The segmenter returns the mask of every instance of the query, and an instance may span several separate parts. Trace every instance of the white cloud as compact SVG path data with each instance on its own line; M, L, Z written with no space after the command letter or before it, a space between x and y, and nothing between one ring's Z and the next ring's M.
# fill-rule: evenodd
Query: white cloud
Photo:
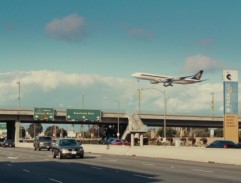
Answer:
M86 25L85 18L77 15L78 14L73 14L66 17L64 17L60 19L55 19L48 23L45 29L46 33L51 36L55 38L67 41L75 41L80 39L86 36Z
M212 59L206 56L199 54L197 55L191 56L186 58L185 64L184 66L184 70L187 71L191 72L195 72L202 69L203 70L205 70L205 72L213 72L221 70L224 68L224 64L222 62L215 60Z
M145 81L136 82L135 80L112 77L108 77L100 75L83 74L73 73L68 73L57 71L40 70L38 71L27 71L4 73L0 73L0 107L17 107L18 103L18 87L17 82L20 81L21 85L21 107L31 108L36 106L45 107L63 108L70 106L74 108L78 108L81 107L81 93L85 91L85 107L92 109L100 109L106 111L116 111L117 108L115 103L108 101L103 101L103 97L106 96L120 101L120 110L126 112L134 112L138 111L138 103L137 88L156 87L161 90L165 89L167 98L167 110L168 114L189 114L194 115L203 114L212 115L211 106L212 92L214 92L215 98L215 114L222 114L223 97L222 92L223 88L221 83L210 83L206 82L189 85L175 85L172 87L165 88L160 84L154 86ZM158 113L163 114L164 108L163 97L163 93L158 91L149 89L149 90L141 90L140 105L142 112Z

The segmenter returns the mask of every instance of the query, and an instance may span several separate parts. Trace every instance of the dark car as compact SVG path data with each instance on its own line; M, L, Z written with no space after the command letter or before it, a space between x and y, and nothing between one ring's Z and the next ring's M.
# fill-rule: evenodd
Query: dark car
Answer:
M240 149L241 147L241 142L240 142L236 144L236 147Z
M237 146L233 141L227 140L216 140L207 146L205 147L208 148L236 148Z
M99 143L102 144L109 144L114 140L118 138L111 137L110 138L106 138L100 141Z
M2 145L4 148L9 147L15 148L15 142L13 140L9 139L5 139Z
M76 157L83 158L84 156L84 150L82 146L74 139L66 138L60 138L62 139L57 139L54 145L53 146L52 152L53 154L53 158L59 157L57 158L61 159L65 157L70 157L74 158Z
M52 138L49 136L37 136L34 140L33 144L34 150L39 150L39 151L43 149L47 149L48 150L52 149Z
M1 136L0 139L0 146L2 146L5 139L6 138Z

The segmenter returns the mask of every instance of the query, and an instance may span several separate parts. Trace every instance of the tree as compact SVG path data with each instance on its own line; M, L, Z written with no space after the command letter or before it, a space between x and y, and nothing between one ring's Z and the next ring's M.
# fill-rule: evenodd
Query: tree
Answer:
M42 127L41 123L33 123L31 124L30 124L28 129L27 130L31 138L32 138L38 135L43 131L43 127Z
M57 127L59 126L53 125L51 126L50 126L46 129L44 133L46 136L50 136L54 137L55 135L56 134L56 137L66 137L68 134L66 130L62 128ZM55 132L56 130L56 133Z
M206 128L195 128L197 129L193 129L192 132L193 136L195 134L196 137L208 137L210 133L208 129Z
M59 127L55 125L51 125L53 126L49 126L45 131L44 134L47 136L54 136L55 132L56 129L56 135L57 133L57 129L58 131Z
M66 137L68 134L66 130L62 128L60 129L61 128L57 129L56 133L56 137Z
M223 137L223 128L217 128L219 129L215 129L214 132L215 137Z
M168 127L166 129L166 137L175 137L177 135L177 131L175 129ZM158 129L157 134L162 137L164 137L164 132L163 127L162 127Z

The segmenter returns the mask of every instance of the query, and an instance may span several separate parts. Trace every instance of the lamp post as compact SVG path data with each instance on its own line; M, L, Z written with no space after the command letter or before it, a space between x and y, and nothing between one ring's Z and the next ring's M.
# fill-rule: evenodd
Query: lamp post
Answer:
M213 118L214 116L214 106L215 108L214 103L214 92L209 93L212 95L211 105L212 113Z
M141 88L136 89L139 91L137 91L138 101L138 112L141 113Z
M164 90L161 90L157 88L141 88L144 89L154 89L162 93L164 98L164 139L166 139L166 120L167 106L167 101L165 88Z
M21 86L20 81L17 82L18 86L18 120L20 124L20 89L21 87L20 88L20 84ZM19 135L22 139L22 134L21 123L20 125L20 131L19 129L20 133Z
M20 85L21 87L20 81L17 82L18 86L18 108L20 111L20 87L21 89Z
M82 104L82 109L84 109L84 105L85 103L84 102L85 92L82 92L81 94L81 98L82 102L81 100ZM81 130L83 135L81 135L84 141L84 128L83 124L79 125L81 126ZM80 133L81 133L81 132L80 131Z
M83 92L81 93L82 103L82 109L84 109L84 101L85 93Z
M108 99L112 101L117 104L118 115L117 119L118 117L117 122L117 138L119 139L120 134L119 131L119 114L120 102L117 100L107 97L103 97L104 99Z

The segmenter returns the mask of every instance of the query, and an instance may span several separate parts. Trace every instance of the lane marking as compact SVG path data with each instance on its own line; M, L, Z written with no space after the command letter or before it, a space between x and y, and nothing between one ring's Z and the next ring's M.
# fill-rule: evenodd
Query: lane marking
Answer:
M9 157L6 158L10 159L18 159L18 157L14 157L9 156Z
M64 182L51 178L49 178L50 181L58 183L62 183Z
M142 175L134 174L134 176L143 178L152 179L154 178L152 177L144 176Z
M117 162L117 160L109 160L107 161L113 162Z
M154 166L156 165L149 163L142 163L142 165L149 166L155 167Z
M213 171L210 171L198 169L192 169L192 171L199 172L209 173L213 173Z
M7 166L12 167L12 164L7 164Z
M30 171L26 169L22 169L22 171L29 173L30 173Z

